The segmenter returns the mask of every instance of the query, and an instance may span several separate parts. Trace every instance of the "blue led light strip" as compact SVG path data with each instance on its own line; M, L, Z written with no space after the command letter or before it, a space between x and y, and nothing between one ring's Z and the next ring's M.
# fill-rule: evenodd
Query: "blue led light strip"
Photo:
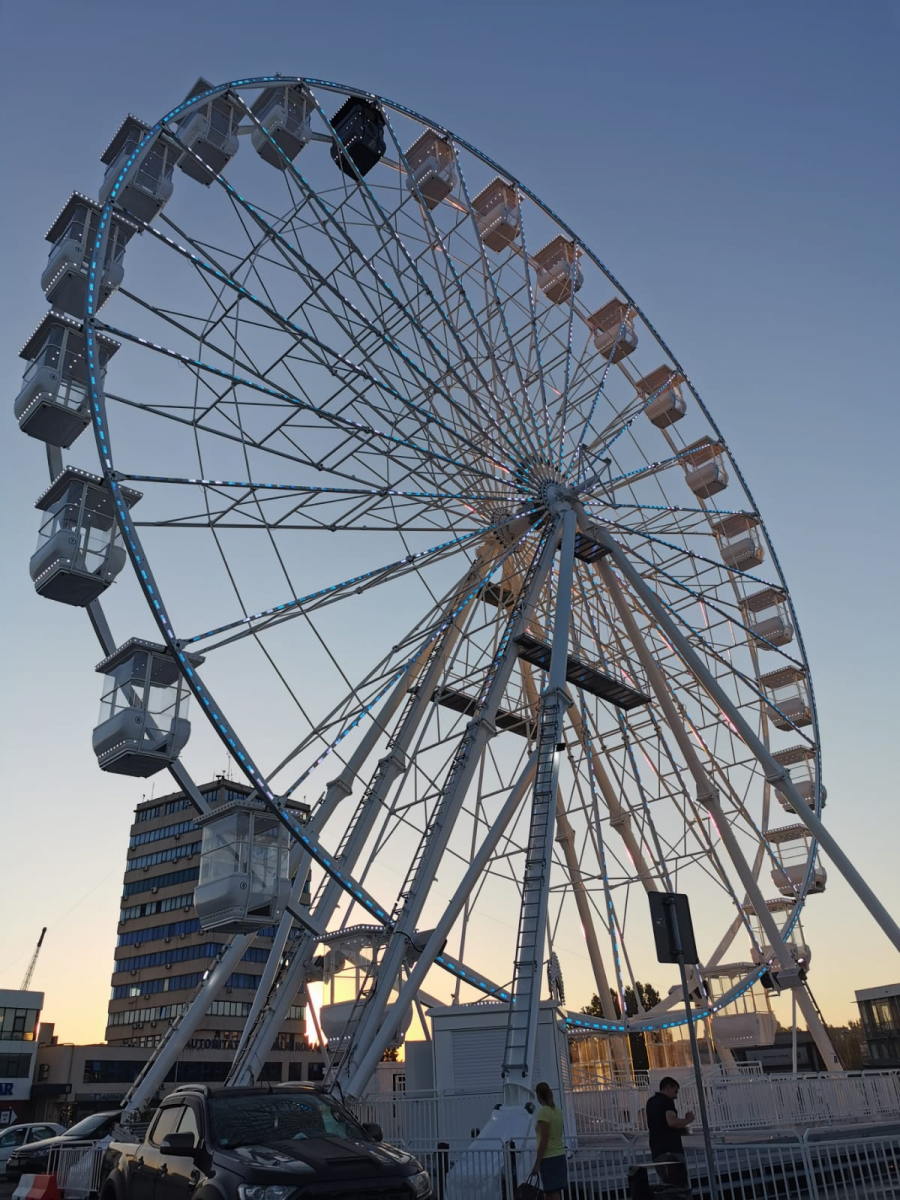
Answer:
M335 596L359 585L365 581L403 567L410 567L420 560L442 554L448 550L461 547L473 540L506 526L509 522L505 520L437 545L427 550L414 553L388 564L380 566L360 575L322 589L301 598L294 598L289 601L244 617L204 633L195 635L183 641L182 645L188 645L264 618L299 608L304 605L327 596Z
M227 487L252 490L270 490L317 494L334 494L339 495L451 500L480 502L519 499L512 495L451 493L401 490L390 488L345 488L330 486L303 485L279 482L263 482L183 477L168 477L140 474L127 474L119 472L119 480L181 485L193 485L212 488Z
M794 665L803 668L804 664L787 654L782 647L776 646L760 635L754 632L738 617L721 608L702 593L696 591L684 582L673 576L660 565L647 558L635 549L629 549L629 553L634 557L639 559L657 575L663 576L669 583L685 592L729 622L737 626L752 636L755 641L763 642L771 649L778 651L780 655ZM754 686L754 681L736 671L745 682ZM660 597L661 601L676 616L676 610ZM691 632L696 632L683 618L679 618ZM788 600L787 593L782 593L784 600ZM780 592L781 588L774 588Z
M227 371L116 327L98 322L97 327L115 336L165 355L195 369L210 373L233 384L246 387L314 414L323 420L355 435L382 439L399 446L406 447L418 454L447 464L456 469L474 474L503 486L508 486L507 480L499 479L471 464L464 465L442 453L424 448L410 440L327 411L300 398Z
M763 701L774 711L789 720L759 688L758 681L747 676L719 653L707 640L701 631L693 627L673 605L654 589L657 598L675 620L680 624L702 644L706 652L718 662L725 666L751 690L758 699ZM663 575L673 583L677 584L692 595L702 604L709 604L703 594L694 593L690 588L668 575L663 568L658 567L636 550L629 548L629 554L639 559L657 573ZM814 744L804 733L791 722L795 732L812 746ZM804 665L785 654L781 656L800 668ZM733 622L746 629L736 618ZM716 611L715 605L708 605ZM727 617L725 613L720 614Z
M433 628L416 648L414 652L388 680L374 697L325 749L287 790L286 795L290 795L359 723L372 708L394 685L417 658L423 653L426 648L440 636L493 576L522 544L532 531L528 530L499 557L491 569L456 606L453 611L442 619L439 625Z
M566 477L569 478L576 461L580 458L580 453L592 423L596 407L604 390L608 374L612 367L615 358L615 354L630 314L630 308L626 308L626 315L621 323L613 346L606 361L589 413L583 424L581 437L573 449L566 472ZM581 470L579 466L579 479L581 475Z
M765 587L779 591L783 590L781 586L763 578L727 565L720 560L714 560L696 552L674 544L642 530L636 530L624 524L608 518L607 523L618 530L669 549L684 557L702 562L722 570L728 571L730 576L748 579ZM638 553L629 547L629 553Z

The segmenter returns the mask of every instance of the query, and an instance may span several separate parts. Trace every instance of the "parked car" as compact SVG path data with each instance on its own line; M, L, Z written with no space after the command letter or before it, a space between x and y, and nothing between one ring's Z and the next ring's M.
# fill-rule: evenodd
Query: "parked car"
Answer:
M384 1142L378 1125L360 1125L349 1111L331 1096L312 1085L280 1085L273 1088L211 1088L205 1085L184 1085L164 1098L141 1145L113 1142L107 1148L101 1173L100 1200L255 1200L302 1200L306 1196L376 1200L434 1200L429 1175L413 1156Z
M5 1169L6 1179L17 1180L23 1174L46 1174L50 1152L54 1147L76 1144L95 1145L110 1137L121 1121L121 1111L94 1113L66 1129L58 1126L43 1126L50 1129L54 1136L47 1135L41 1140L28 1142L13 1150L6 1162Z
M41 1122L39 1123L19 1124L0 1129L0 1166L4 1166L13 1152L24 1145L50 1138L64 1131L64 1126L53 1123Z

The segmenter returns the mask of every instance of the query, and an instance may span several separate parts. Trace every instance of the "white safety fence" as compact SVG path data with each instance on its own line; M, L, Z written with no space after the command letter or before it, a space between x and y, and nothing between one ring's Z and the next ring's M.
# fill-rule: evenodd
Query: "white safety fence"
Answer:
M48 1174L55 1175L59 1189L67 1200L82 1200L99 1191L105 1145L88 1144L51 1148L48 1163Z
M354 1104L354 1111L359 1121L376 1123L381 1126L385 1140L411 1147L435 1148L441 1142L469 1144L488 1120L492 1109L502 1101L502 1093L498 1092L436 1097L432 1094L398 1093L370 1097Z
M704 1089L711 1130L720 1134L767 1129L779 1130L900 1119L900 1071L814 1075L764 1075L760 1074L714 1075L706 1079ZM501 1096L499 1091L458 1096L404 1093L371 1096L355 1106L360 1120L380 1123L386 1139L415 1148L434 1149L438 1142L468 1142L484 1125ZM574 1133L581 1138L604 1137L614 1133L635 1134L646 1132L645 1107L650 1092L647 1085L617 1083L600 1089L572 1091L570 1098L575 1117ZM699 1110L694 1082L683 1082L679 1098L679 1111Z
M727 1200L896 1200L900 1195L900 1137L891 1137L811 1142L799 1137L782 1142L714 1147L715 1169L719 1195ZM526 1149L498 1145L495 1149L472 1150L462 1147L418 1154L431 1175L437 1200L512 1200L517 1186L526 1179L534 1158L533 1146ZM622 1145L571 1149L567 1157L568 1175L567 1200L628 1200L630 1171L643 1167L651 1184L661 1182L645 1151L622 1138ZM686 1164L691 1195L697 1200L710 1196L708 1165L701 1150L690 1150Z

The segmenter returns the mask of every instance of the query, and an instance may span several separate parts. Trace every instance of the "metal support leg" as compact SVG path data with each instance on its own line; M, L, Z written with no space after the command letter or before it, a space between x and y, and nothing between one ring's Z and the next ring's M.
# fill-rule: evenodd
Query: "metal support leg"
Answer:
M783 963L792 962L790 952L763 897L756 878L743 855L739 842L719 803L717 791L706 771L672 701L665 681L643 637L629 605L609 564L604 558L597 564L601 575L647 675L648 680L696 784L698 801L710 812L722 841L767 936L774 955ZM826 1062L837 1062L837 1057L829 1043Z
M558 786L556 800L556 818L557 832L556 839L561 848L579 917L603 1015L608 1020L614 1022L618 1021L594 924L594 913L585 887L575 844L574 833L566 809L561 790ZM530 664L524 662L520 665L524 694L536 717L539 710L539 700ZM624 1036L611 1039L618 1067L628 1068L628 1055Z
M547 684L541 700L538 735L537 762L514 967L513 998L509 1007L503 1067L503 1084L514 1084L530 1089L536 1041L548 905L560 761L565 747L562 741L564 715L571 702L565 691L572 601L576 523L576 512L569 506L561 514L561 538L550 661Z
M791 804L797 816L808 828L896 948L900 951L900 927L882 904L831 833L799 793L785 770L774 758L680 631L654 592L634 568L618 545L608 535L605 540L618 566L648 611L658 623L682 659L716 704L732 723L738 734L761 764L766 778Z
M123 1106L123 1114L139 1111L154 1095L207 1013L210 1006L253 942L255 933L248 933L234 939L202 984L197 996L170 1028L164 1039L126 1097Z
M418 691L412 698L387 753L380 761L370 786L364 793L346 829L334 860L346 874L352 873L380 812L387 793L405 766L405 757L462 631L463 613L459 613L436 646L425 652L415 668L417 677L424 668L424 676ZM271 987L252 1024L249 1020L228 1079L230 1086L245 1086L257 1077L273 1040L286 1016L292 997L302 984L307 962L316 948L315 934L306 932L298 939L291 962L273 993ZM410 677L405 675L393 692L389 702L390 710L370 729L338 778L330 784L324 802L327 817L341 798L347 794L388 723L404 699L410 695ZM343 888L331 878L326 883L312 914L320 928L326 927L343 895ZM476 582L489 573L489 546L461 580L456 596L468 594ZM320 828L324 821L318 822L318 811L312 823ZM448 611L453 612L457 602L455 597Z
M473 888L480 882L485 868L506 830L522 803L533 778L537 759L537 753L530 755L529 760L498 815L491 823L484 839L402 987L389 1016L369 1044L345 1090L345 1095L362 1096L385 1048L405 1015L407 1009L419 993L420 987L447 939Z
M533 562L528 574L528 581L508 621L499 650L492 667L483 702L466 728L449 769L426 834L410 870L401 905L396 912L392 936L378 966L374 992L363 1005L341 1066L341 1082L345 1089L381 1026L391 994L426 900L476 768L489 738L495 731L494 720L517 658L514 640L526 622L549 572L558 536L558 525L546 536L538 560Z
M610 816L610 822L619 834L631 858L642 884L647 892L659 890L652 868L647 862L640 842L634 834L630 813L623 805L593 744L589 739L578 706L573 704L568 710L568 719L587 759L595 782L603 798Z

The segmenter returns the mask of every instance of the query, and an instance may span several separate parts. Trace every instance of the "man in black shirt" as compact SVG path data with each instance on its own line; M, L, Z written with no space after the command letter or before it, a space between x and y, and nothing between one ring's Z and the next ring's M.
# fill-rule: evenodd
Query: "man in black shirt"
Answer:
M673 1161L672 1167L657 1166L657 1170L663 1183L685 1187L688 1182L682 1143L683 1133L695 1120L693 1111L688 1111L683 1118L678 1117L675 1103L680 1085L673 1077L664 1077L660 1082L658 1092L647 1101L646 1110L651 1157L656 1162Z

